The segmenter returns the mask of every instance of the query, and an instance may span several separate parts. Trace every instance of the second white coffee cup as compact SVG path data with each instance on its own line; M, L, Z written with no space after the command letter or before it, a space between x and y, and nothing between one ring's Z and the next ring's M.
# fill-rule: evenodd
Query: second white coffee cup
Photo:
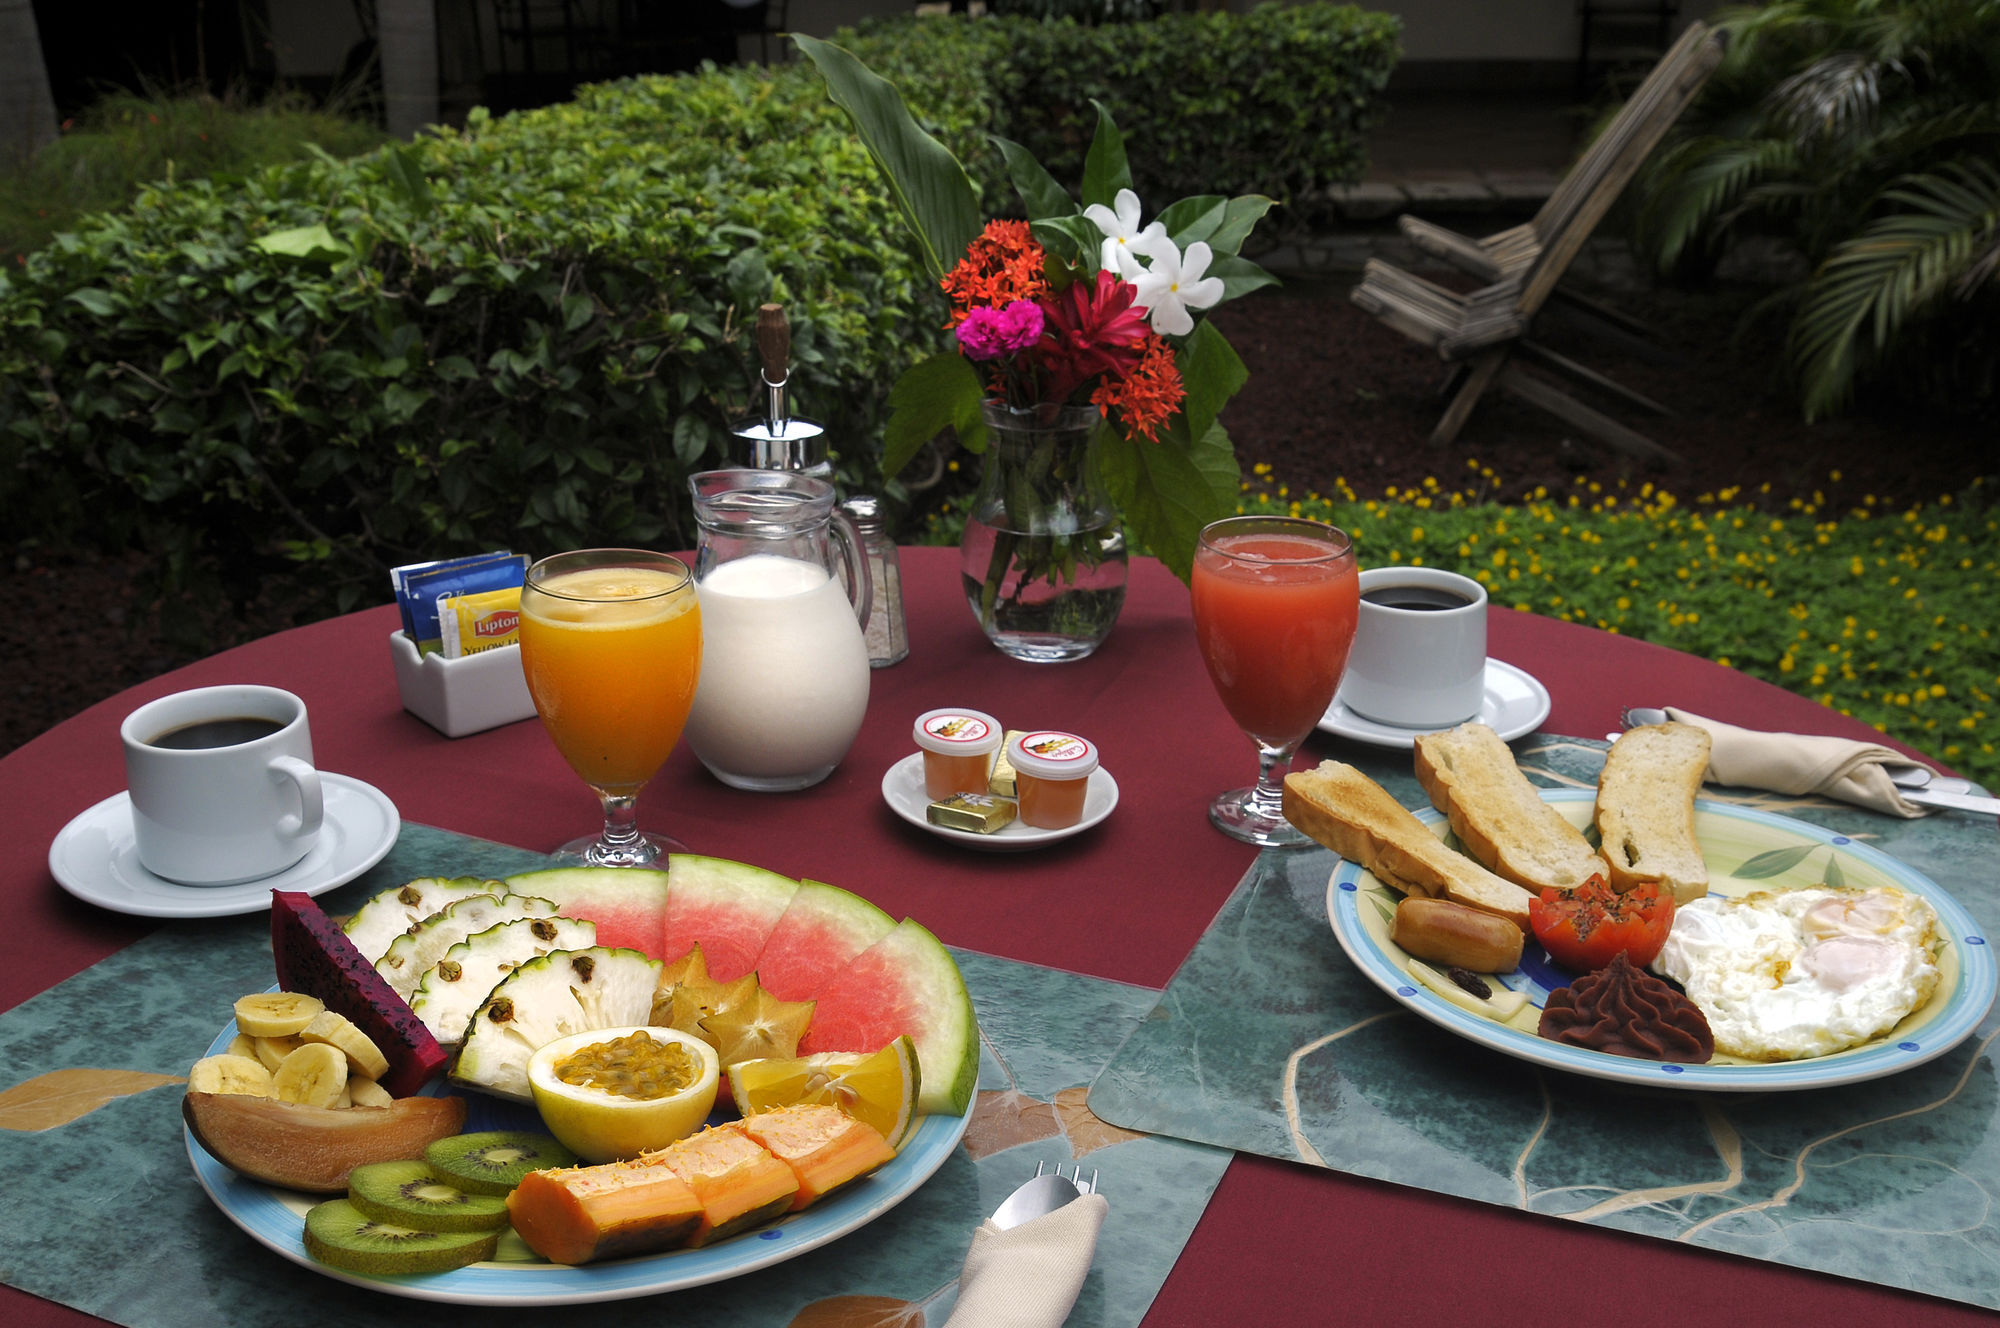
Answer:
M1358 627L1337 699L1352 713L1378 723L1427 730L1449 727L1479 715L1485 692L1487 594L1477 581L1442 569L1394 566L1362 571Z
M322 827L324 803L320 777L315 768L305 706L299 697L282 689L253 685L228 685L182 691L145 704L127 716L121 727L138 859L153 874L185 885L220 886L255 880L287 869L312 850Z

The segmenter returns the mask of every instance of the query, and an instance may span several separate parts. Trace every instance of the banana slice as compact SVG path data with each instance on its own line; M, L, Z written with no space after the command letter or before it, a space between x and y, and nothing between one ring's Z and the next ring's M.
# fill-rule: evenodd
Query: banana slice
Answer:
M232 1038L226 1050L226 1054L241 1056L252 1059L259 1059L256 1048L256 1039L240 1032Z
M352 1105L359 1107L389 1107L395 1100L390 1093L373 1079L357 1076L350 1076L348 1086Z
M389 1068L388 1060L368 1035L347 1019L335 1012L322 1010L298 1035L308 1044L325 1044L334 1047L344 1055L353 1073L371 1079L379 1079Z
M271 1095L283 1101L324 1108L332 1108L346 1089L348 1074L347 1060L340 1050L325 1043L309 1042L288 1056L271 1077Z
M287 1056L304 1044L304 1040L295 1034L281 1037L261 1037L251 1039L252 1047L251 1055L264 1064L267 1069L274 1072Z
M273 1076L256 1058L232 1054L220 1054L201 1059L194 1064L189 1074L189 1091L264 1097L272 1096Z
M282 1037L301 1033L325 1007L318 998L299 993L275 992L253 994L238 999L234 1006L236 1020L240 1031L253 1037Z

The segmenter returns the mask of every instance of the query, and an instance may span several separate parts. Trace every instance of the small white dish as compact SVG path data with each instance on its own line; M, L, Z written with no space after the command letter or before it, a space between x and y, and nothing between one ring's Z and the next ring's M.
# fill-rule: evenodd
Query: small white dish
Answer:
M316 896L350 881L380 861L397 841L401 817L388 798L372 786L352 778L321 771L326 813L316 845L303 859L283 871L249 882L219 888L184 885L156 876L139 863L129 794L121 791L76 816L53 840L48 858L52 874L67 892L86 902L129 915L166 918L212 918L255 912L268 908L272 890L296 891Z
M1083 815L1075 825L1059 829L1042 829L1022 824L1018 819L990 835L931 825L926 816L930 800L924 786L923 754L919 751L890 766L882 780L882 793L890 808L904 820L935 835L987 851L1003 852L1036 849L1081 833L1102 822L1118 804L1119 792L1116 782L1101 766L1088 777Z
M1504 742L1533 732L1550 714L1551 698L1546 688L1530 674L1510 664L1489 657L1486 664L1483 699L1476 719L1494 730ZM1316 728L1324 732L1375 746L1413 749L1417 736L1440 729L1402 727L1367 719L1348 710L1338 694Z

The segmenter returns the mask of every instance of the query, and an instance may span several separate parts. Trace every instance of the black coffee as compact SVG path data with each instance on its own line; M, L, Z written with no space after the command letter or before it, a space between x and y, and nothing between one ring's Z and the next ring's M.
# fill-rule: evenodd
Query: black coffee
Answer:
M250 742L277 732L285 726L280 722L260 717L227 717L196 722L161 733L149 741L149 746L178 750L195 750L228 747Z
M1474 602L1471 598L1452 590L1426 585L1388 585L1371 588L1362 595L1363 600L1380 606L1405 610L1428 611L1442 611L1467 607Z

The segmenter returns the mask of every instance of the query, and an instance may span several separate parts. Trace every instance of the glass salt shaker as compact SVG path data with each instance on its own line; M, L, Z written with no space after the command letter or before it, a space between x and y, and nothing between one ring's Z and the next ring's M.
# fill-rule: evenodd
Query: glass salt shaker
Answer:
M864 632L872 668L888 667L904 659L909 653L905 612L900 579L900 562L897 548L887 531L878 497L857 494L840 504L859 532L874 589L872 607Z

